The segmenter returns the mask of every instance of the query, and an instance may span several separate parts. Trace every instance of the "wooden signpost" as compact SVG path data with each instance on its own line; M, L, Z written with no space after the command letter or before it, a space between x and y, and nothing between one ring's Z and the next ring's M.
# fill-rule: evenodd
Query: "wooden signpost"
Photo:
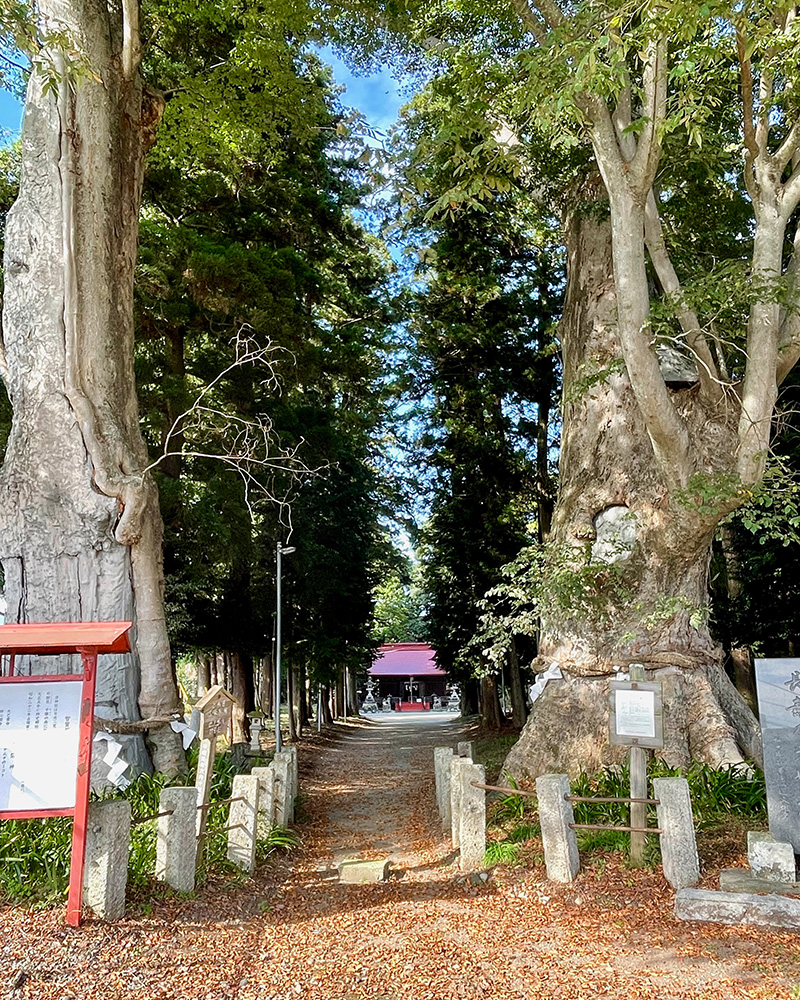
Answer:
M214 685L195 705L192 714L192 726L198 734L199 742L199 752L196 783L198 809L196 822L197 856L198 862L201 854L216 753L216 743L218 735L230 737L233 707L237 701L220 685Z
M89 799L97 655L128 652L130 622L95 622L4 625L0 628L0 706L0 820L73 816L73 828L67 920L72 927L80 924ZM32 657L80 653L83 669L80 674L18 674L17 656Z
M639 664L631 664L629 670L630 681L612 681L610 687L611 710L609 739L612 744L629 746L631 848L630 858L633 865L643 865L646 839L647 805L647 755L645 747L663 747L663 727L662 688L660 682L648 682L644 680L644 668Z

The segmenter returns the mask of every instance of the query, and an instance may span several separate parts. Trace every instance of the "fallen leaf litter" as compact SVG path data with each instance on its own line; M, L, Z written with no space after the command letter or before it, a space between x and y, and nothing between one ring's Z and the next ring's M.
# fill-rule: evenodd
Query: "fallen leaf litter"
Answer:
M659 872L627 870L618 854L606 857L602 872L587 869L569 887L547 882L542 867L495 868L487 882L462 877L435 813L431 747L456 742L459 726L449 719L442 726L409 722L391 730L373 722L339 727L301 746L302 849L260 869L249 882L214 880L189 899L168 896L112 925L89 918L78 931L65 927L63 908L37 913L13 906L0 911L0 996L41 1000L140 998L150 1000L596 1000L789 1000L800 992L800 937L745 928L681 923L672 916L674 895ZM392 858L389 881L364 885L339 885L335 865L340 859L352 857ZM712 888L718 869L716 858L703 883Z

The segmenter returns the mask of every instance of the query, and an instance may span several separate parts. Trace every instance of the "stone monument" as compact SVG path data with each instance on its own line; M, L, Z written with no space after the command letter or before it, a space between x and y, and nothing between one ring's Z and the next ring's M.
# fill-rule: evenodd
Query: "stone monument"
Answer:
M763 742L764 770L766 782L769 830L775 841L790 843L796 854L800 852L800 658L776 658L755 660L757 687Z

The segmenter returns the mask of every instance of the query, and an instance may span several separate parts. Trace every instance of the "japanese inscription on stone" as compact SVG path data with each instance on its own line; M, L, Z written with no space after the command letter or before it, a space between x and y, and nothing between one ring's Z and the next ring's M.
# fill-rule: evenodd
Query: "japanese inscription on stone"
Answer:
M75 803L82 688L82 681L44 682L31 682L3 684L0 705L0 811L40 810L73 808Z
M800 658L776 658L755 660L757 687L763 742L764 766L770 834L778 841L791 843L796 853L800 852Z

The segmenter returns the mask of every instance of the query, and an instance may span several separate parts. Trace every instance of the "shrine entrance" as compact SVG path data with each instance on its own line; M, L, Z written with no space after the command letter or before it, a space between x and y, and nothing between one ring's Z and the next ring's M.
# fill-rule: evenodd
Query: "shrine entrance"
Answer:
M444 709L447 704L447 674L436 665L434 649L424 643L396 643L381 646L375 661L369 671L368 688L377 709L385 711L422 712Z

